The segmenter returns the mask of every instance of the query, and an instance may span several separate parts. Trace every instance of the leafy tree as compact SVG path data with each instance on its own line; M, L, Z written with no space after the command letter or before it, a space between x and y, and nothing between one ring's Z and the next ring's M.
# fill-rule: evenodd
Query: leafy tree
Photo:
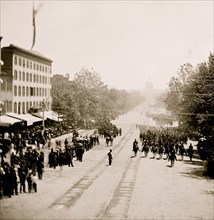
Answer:
M190 76L188 80L188 84L185 87L183 91L183 98L181 104L181 117L183 124L190 127L190 129L196 131L201 135L206 137L213 136L214 132L214 83L214 55L210 54L208 62L199 64L196 69L195 74Z
M209 55L208 62L199 63L194 72L190 74L187 74L187 78L185 78L185 83L182 83L182 81L175 77L171 80L169 86L171 86L166 101L168 108L172 110L178 116L180 123L179 129L189 134L189 138L192 134L198 141L198 151L202 159L208 159L208 174L213 176L214 162L214 58L213 53ZM173 98L177 98L175 102L173 107Z
M74 127L75 126L75 122L79 120L79 114L77 106L77 102L75 100L75 92L74 85L71 80L70 82L68 76L64 77L60 75L56 75L52 80L52 87L51 94L53 101L52 105L52 109L58 113L58 114L63 115L63 120L67 122Z
M177 77L172 77L168 85L169 85L169 90L167 94L166 103L167 109L171 111L175 114L179 114L180 112L181 103L183 99L183 92L184 88L188 83L188 78L193 74L194 74L193 66L191 64L187 63L188 64L181 65L177 73ZM179 115L176 116L179 117Z
M110 89L103 83L99 74L92 69L91 70L84 68L82 68L79 73L77 73L72 81L69 80L69 74L65 77L60 75L53 77L55 78L52 82L52 87L53 109L54 110L63 115L64 119L68 124L72 124L74 127L77 126L89 128L89 127L94 126L102 127L105 122L110 127L110 121L116 119L120 114L125 112L129 110L139 104L143 100L139 93L135 92L128 92L124 90Z
M82 119L82 125L84 124L86 128L91 122L95 121L98 114L100 110L100 104L101 96L107 88L107 87L101 80L101 79L100 75L96 73L93 69L91 71L87 69L83 68L80 72L75 75L74 79L76 98L77 103L79 112Z

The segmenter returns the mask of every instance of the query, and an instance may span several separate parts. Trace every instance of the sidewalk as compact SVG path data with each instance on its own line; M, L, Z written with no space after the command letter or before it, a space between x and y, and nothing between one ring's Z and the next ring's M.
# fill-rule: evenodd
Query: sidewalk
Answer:
M4 197L1 201L0 215L2 219L44 219L46 218L38 218L36 217L48 210L48 208L52 203L58 199L73 186L84 176L96 168L97 164L104 158L106 158L106 166L108 163L107 153L109 150L111 148L106 146L105 138L101 137L100 140L100 145L96 145L90 150L84 153L83 162L77 161L75 157L73 161L74 167L62 166L62 168L56 166L56 169L50 168L45 164L45 167L42 180L38 180L38 189L37 193L22 193L17 196L15 195L10 198ZM114 139L113 147L111 147L114 151L114 147L118 144L123 137L124 136L119 136ZM53 211L50 216L46 216L48 220L54 217L54 212L58 212L58 209L54 210ZM90 134L90 131L84 131L79 132L82 135ZM67 134L56 138L60 138L62 140L71 134ZM48 155L48 150L45 149L46 155Z

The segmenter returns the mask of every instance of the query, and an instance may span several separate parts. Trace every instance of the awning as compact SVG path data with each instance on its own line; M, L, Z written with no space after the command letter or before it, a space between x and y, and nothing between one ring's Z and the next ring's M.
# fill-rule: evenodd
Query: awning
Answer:
M55 112L50 110L51 111L44 111L44 120L48 119L47 118L54 121L62 121L62 119L57 116L59 115ZM43 116L43 112L37 112L39 113L34 113L34 115L35 115L42 118Z
M45 114L46 117L52 120L57 121L61 121L63 120L59 118L58 113L57 113L53 111L46 111Z
M21 114L11 113L7 113L6 115L14 118L23 120L27 122L27 126L33 125L33 123L37 122L42 121L42 119L38 117L36 117L32 115L27 113L28 114Z
M7 115L3 115L1 116L0 117L0 126L8 127L14 124L14 123L18 123L22 121L20 119L16 119L8 116Z

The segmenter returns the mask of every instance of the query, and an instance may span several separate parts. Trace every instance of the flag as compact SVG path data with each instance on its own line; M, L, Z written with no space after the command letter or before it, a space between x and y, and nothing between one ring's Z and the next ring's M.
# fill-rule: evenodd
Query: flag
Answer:
M33 15L32 13L33 17L32 19L34 20L32 20L33 30L33 38L31 50L32 50L35 44L36 36L36 25L35 20L36 12L37 12L34 8L34 4L33 7Z

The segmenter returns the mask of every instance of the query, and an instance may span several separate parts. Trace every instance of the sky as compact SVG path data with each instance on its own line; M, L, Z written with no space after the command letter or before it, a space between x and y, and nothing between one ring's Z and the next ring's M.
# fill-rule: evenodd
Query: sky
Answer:
M45 1L34 1L34 8L38 10L36 16L36 40L34 50L53 60L52 69L52 74L70 74L71 79L83 68L92 69L101 76L101 80L111 88L124 89L144 89L146 81L151 80L155 88L163 89L167 88L171 77L176 76L180 66L186 63L190 63L194 66L202 62L207 62L210 53L213 53L214 33L214 1L210 0L196 1L198 0L186 1L145 1L141 0L135 1L107 1L91 1L70 1L43 0ZM31 49L33 36L32 14L33 0L28 0L22 1L0 0L0 34L3 38L1 42L2 48L11 44L27 49Z

